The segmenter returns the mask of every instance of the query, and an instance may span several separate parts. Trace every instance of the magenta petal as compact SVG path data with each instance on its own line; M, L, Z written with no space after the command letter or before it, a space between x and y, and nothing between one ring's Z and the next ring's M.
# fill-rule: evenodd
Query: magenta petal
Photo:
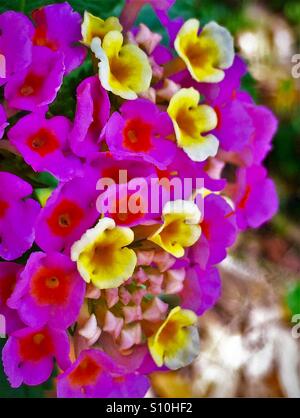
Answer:
M75 177L81 170L81 163L79 159L72 155L68 143L68 137L71 126L71 122L66 118L62 116L55 116L47 120L43 112L36 112L22 118L8 131L8 137L11 142L23 156L25 161L36 171L40 172L45 171L49 172L59 179L64 181Z
M43 45L53 50L58 50L63 53L66 74L82 64L86 56L86 48L78 43L82 39L81 32L81 23L82 19L79 13L75 12L69 4L66 1L65 3L48 5L36 10L32 13L32 17L36 25L36 28L33 40L34 45Z
M17 309L21 318L28 326L35 327L42 327L47 323L54 328L60 328L65 329L72 325L76 320L83 302L85 291L85 283L78 273L75 264L68 257L58 253L51 253L45 254L37 251L30 256L13 293L8 301L8 305L12 308ZM45 280L57 272L59 279L58 287L51 292L44 282L39 282L38 287L43 294L48 291L48 301L39 299L39 293L31 291L34 282L33 281L41 269L48 269L49 273L49 277L46 275ZM63 301L61 301L61 294L63 294Z
M35 362L28 362L24 363L21 367L23 378L23 383L31 386L35 386L39 385L48 380L51 375L53 368L53 360L50 358L46 358L41 361L37 363Z
M181 302L181 307L192 310L199 315L202 315L205 311L209 309L216 303L220 296L221 288L221 280L217 269L211 267L206 270L202 270L197 266L187 269L183 290L180 294Z
M6 260L12 260L19 257L30 248L33 243L35 237L34 230L34 225L40 209L40 205L35 201L29 198L25 199L27 195L31 194L32 190L30 185L16 176L10 173L0 172L0 200L3 207L3 212L0 217L0 256Z
M0 75L0 85L2 85L14 75L22 71L31 63L32 55L32 41L31 41L34 30L33 25L27 17L21 13L10 11L0 14L0 52L4 55L5 61L6 77L2 78Z
M53 102L62 83L64 71L63 55L59 52L54 52L45 47L33 47L32 57L32 61L30 66L18 72L9 79L5 87L5 98L11 108L33 111Z
M91 156L92 155L99 150L100 135L103 128L109 117L110 111L110 103L108 94L101 84L97 76L93 76L82 81L77 88L77 102L76 111L73 128L70 134L70 142L73 152L77 155L83 157Z
M235 197L237 222L239 228L243 230L249 228L247 227L255 228L260 226L272 218L278 210L279 204L278 197L274 183L271 179L267 178L267 173L265 168L261 166L253 166L246 169L240 169L238 172L238 182L237 193Z

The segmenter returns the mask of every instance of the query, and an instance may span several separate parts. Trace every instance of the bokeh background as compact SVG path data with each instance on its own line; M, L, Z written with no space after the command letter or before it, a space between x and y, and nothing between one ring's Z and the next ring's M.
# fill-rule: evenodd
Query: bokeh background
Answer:
M271 175L275 179L280 197L280 212L272 221L259 230L242 233L237 243L221 266L223 285L222 297L214 309L204 315L199 322L202 341L202 352L194 364L180 371L153 375L150 396L161 397L300 397L300 337L292 333L294 315L300 314L300 80L292 77L292 56L300 52L300 0L177 0L171 11L171 16L196 17L203 23L213 20L229 28L235 37L237 50L249 63L249 73L243 81L245 87L259 103L268 105L276 114L280 122L273 149L266 163ZM85 9L99 16L119 15L124 1L104 0L68 0L75 9L82 13ZM53 396L52 381L38 388L22 387L16 390L10 389L0 368L0 397L43 397ZM36 8L55 1L29 0L0 0L0 12L11 9L29 13ZM138 20L143 21L153 30L165 34L150 6L145 6ZM76 73L69 75L64 83L63 95L71 101L75 99ZM67 105L64 99L56 105L65 113Z

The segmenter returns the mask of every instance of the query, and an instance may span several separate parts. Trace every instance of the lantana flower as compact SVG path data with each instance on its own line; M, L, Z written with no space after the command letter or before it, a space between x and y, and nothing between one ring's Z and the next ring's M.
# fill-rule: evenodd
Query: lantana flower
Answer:
M57 328L65 329L73 324L77 318L83 301L85 290L85 283L77 272L76 265L68 257L58 253L51 253L45 254L41 252L36 252L31 255L9 300L8 305L12 308L17 309L21 318L25 324L31 327L41 327L47 324Z
M119 21L118 17L109 17L104 20L86 11L85 10L82 25L81 24L82 41L85 45L90 46L93 38L100 38L102 41L105 35L111 31L117 31L122 32L122 26Z
M62 51L64 58L65 73L69 73L77 67L81 65L86 55L86 51L84 47L79 44L81 37L81 17L79 13L75 12L69 4L67 2L60 4L55 4L47 5L42 8L37 9L33 11L32 16L35 26L35 31L32 40L34 46L43 46L47 47L53 51Z
M40 111L28 115L20 119L10 130L8 134L9 140L18 150L22 155L27 163L37 172L48 171L61 180L67 180L75 177L81 168L80 160L72 155L68 142L68 138L71 127L71 122L66 118L62 116L57 116L52 118L46 119L45 114Z
M148 239L156 244L172 255L181 258L184 254L185 248L192 246L200 237L201 233L201 229L199 225L201 214L197 205L191 201L186 201L176 200L178 201L168 202L163 209L163 219L164 221L161 227L151 236Z
M200 96L199 92L193 88L188 89L182 89L173 96L168 107L168 112L172 120L176 134L177 143L188 155L194 161L203 161L210 157L215 156L218 150L219 145L219 141L213 134L205 134L217 127L217 115L213 108L204 104L199 104Z
M23 328L13 333L8 339L2 351L2 357L4 370L12 387L17 388L23 383L32 386L38 385L48 380L52 372L54 364L54 359L56 359L58 365L62 370L66 370L70 365L70 357L69 359L70 346L68 336L65 331L46 326L42 328Z
M136 265L137 259L134 250L127 248L132 242L134 238L133 231L129 228L116 226L114 221L109 218L102 218L94 228L90 229L84 233L80 240L73 244L71 251L71 257L73 261L77 262L78 271L87 283L91 282L97 287L101 289L116 288L131 276Z
M73 127L70 133L69 138L71 147L74 153L81 157L90 157L98 151L100 150L100 135L110 115L110 103L107 91L102 87L99 78L96 76L92 76L87 78L81 82L77 88L77 101L75 117Z
M124 40L123 35L118 31L113 30L107 33L102 41L97 37L92 40L91 44L91 48L95 55L99 60L99 76L102 86L107 90L125 99L130 100L136 99L138 94L147 90L150 86L152 75L151 67L147 56L140 48L133 44L123 44Z
M32 191L31 185L20 178L10 173L0 171L0 257L6 260L13 260L19 257L32 246L35 237L34 228L34 224L40 210L39 203L30 198Z
M267 177L267 172L263 166L254 166L247 168L241 168L237 174L237 186L233 197L236 208L236 216L238 227L243 230L249 227L259 227L274 215L278 210L278 199L274 183L271 179Z
M24 69L17 71L14 75L10 77L5 86L4 95L10 107L18 109L32 111L50 104L56 97L58 91L61 86L65 69L64 64L64 57L61 51L54 52L46 47L39 47L37 46L32 48L32 60L30 65Z
M200 341L198 331L196 326L197 320L195 313L189 310L184 310L177 306L171 310L167 318L161 325L156 333L149 338L148 343L150 352L155 362L158 366L162 366L164 364L169 368L175 370L186 365L190 364L193 359L198 355Z
M28 17L20 13L13 11L8 11L0 14L0 55L2 55L4 65L5 75L0 73L0 85L2 85L12 76L22 71L31 63L32 55L32 43L31 39L33 35L34 28Z
M184 61L193 78L199 82L212 82L216 83L221 81L224 77L224 70L232 66L234 58L234 48L233 39L228 30L222 27L215 22L211 22L204 26L199 34L200 22L195 19L188 19L183 25L177 35L175 42L175 48L178 54Z
M225 258L227 253L226 250L235 243L237 232L236 219L234 210L226 201L222 196L210 192L204 199L204 217L200 224L202 232L200 239L190 250L189 257L197 263L204 269L209 265L215 265L221 262Z
M176 145L170 139L173 133L173 129L171 120L166 112L162 112L150 101L143 99L126 102L120 107L120 114L116 112L112 115L105 128L104 135L110 151L123 157L140 158L155 165L160 168L164 168L171 162L175 155L176 151Z
M221 295L221 278L217 268L212 267L202 270L198 263L185 269L185 277L182 290L180 292L180 302L182 308L189 309L196 313L197 315L201 315L209 309L213 307Z
M82 351L75 363L58 378L58 397L69 398L99 398L108 397L112 398L127 397L143 397L146 393L149 387L149 382L144 376L133 373L128 373L117 365L108 355L98 350L91 349Z
M67 3L49 5L34 11L30 19L18 12L0 13L0 85L4 85L4 103L0 104L0 141L2 170L0 178L0 314L4 316L8 339L2 353L4 370L12 387L41 384L50 378L56 360L58 375L56 385L58 397L144 397L149 387L148 375L154 372L188 366L198 356L200 348L197 318L215 305L221 294L221 280L218 267L235 241L238 231L258 226L270 219L278 209L278 199L274 185L262 164L270 149L278 121L265 106L257 106L251 96L242 89L241 80L248 70L244 61L234 53L233 40L228 31L213 21L201 28L197 19L169 18L169 10L175 0L126 0L121 17L109 17L105 20L85 12L83 18ZM162 44L163 35L154 32L143 23L133 28L138 12L146 4L150 4L169 38L168 46ZM76 99L76 106L70 106L73 98L64 103L66 92ZM65 79L61 90L64 76L83 64L79 69ZM61 114L74 115L72 121Z

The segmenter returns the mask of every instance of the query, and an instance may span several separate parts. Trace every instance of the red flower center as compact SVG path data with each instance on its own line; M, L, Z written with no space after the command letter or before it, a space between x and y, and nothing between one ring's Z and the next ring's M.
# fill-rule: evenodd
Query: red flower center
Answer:
M2 216L3 218L5 214L7 209L8 209L9 206L7 202L3 200L0 199L0 219Z
M134 202L136 206L136 210L132 211L133 208L129 207L131 206L129 201L130 199L130 195L122 199L117 200L114 208L115 212L110 214L110 217L115 221L117 225L123 225L130 224L144 217L144 212L145 212L140 196Z
M39 46L44 46L49 48L54 51L58 51L58 45L53 41L47 38L47 29L46 25L42 25L36 28L36 29L32 40L34 45Z
M40 330L42 331L32 333L24 337L19 340L19 348L21 359L24 361L39 361L44 358L50 356L54 351L54 349L51 337L47 330Z
M30 287L30 293L36 300L40 305L64 305L68 300L68 296L70 295L71 277L68 273L58 268L53 268L41 267L33 276L31 280Z
M80 387L94 384L97 380L102 370L101 366L90 356L86 356L69 375L68 379L70 383L73 387Z
M33 135L30 136L27 141L28 146L34 151L38 153L42 158L58 149L60 145L55 134L51 131L50 130L45 128L41 128L38 132Z
M68 199L63 199L57 206L52 213L47 222L52 232L56 235L64 237L68 236L80 223L84 215L84 212L82 208L72 201Z
M24 81L22 86L21 86L19 91L22 96L28 97L38 93L42 86L44 82L44 77L36 74L32 72L29 72Z
M211 238L211 235L210 226L208 222L203 221L201 224L201 229L206 238L209 239Z
M116 184L120 184L120 171L122 170L117 167L108 167L102 170L101 178L108 178L113 180ZM127 181L130 181L131 177L130 179L127 175Z
M138 118L136 118L127 121L123 130L123 146L131 151L138 152L145 152L149 151L152 145L151 140L151 133L152 129L151 125Z
M11 274L1 278L0 283L0 301L5 304L7 301L7 300L11 295L14 289L16 282L16 276Z

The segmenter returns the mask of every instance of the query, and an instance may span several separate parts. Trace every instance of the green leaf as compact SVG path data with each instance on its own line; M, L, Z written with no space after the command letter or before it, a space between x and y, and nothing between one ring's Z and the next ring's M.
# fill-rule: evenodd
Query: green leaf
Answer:
M300 314L300 281L298 281L290 286L287 292L286 297L286 302L291 314L291 317L297 314Z

